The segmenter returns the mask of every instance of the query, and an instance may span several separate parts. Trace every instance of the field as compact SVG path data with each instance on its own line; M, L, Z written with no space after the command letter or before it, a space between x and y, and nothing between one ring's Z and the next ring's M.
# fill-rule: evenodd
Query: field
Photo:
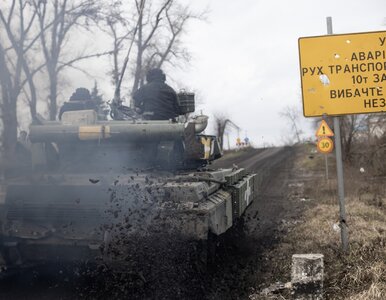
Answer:
M303 209L297 220L283 223L281 238L280 242L270 252L265 254L269 265L267 276L273 282L290 282L291 258L292 254L299 253L324 253L325 273L324 290L326 299L372 299L386 299L386 195L385 178L374 177L366 172L366 166L361 170L345 166L345 186L347 221L349 233L349 249L345 254L341 249L339 221L339 211L334 159L332 155L328 157L329 165L329 180L325 175L325 160L322 154L314 153L312 145L298 148L294 168L298 179L289 184L288 200L303 203ZM253 299L286 299L290 296L288 291L264 296L256 293L249 298ZM260 289L265 285L261 284Z

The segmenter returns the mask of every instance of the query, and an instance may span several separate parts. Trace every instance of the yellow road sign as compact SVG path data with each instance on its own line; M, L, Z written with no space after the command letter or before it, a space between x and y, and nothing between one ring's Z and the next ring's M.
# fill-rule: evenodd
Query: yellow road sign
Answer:
M326 154L332 152L333 148L334 148L334 144L332 140L328 137L324 137L320 139L319 139L317 143L317 147L318 151L324 154Z
M311 117L326 115L338 115L364 113L386 112L386 31L374 32L299 38L299 52L304 116Z
M316 132L316 136L319 137L327 136L328 137L334 136L334 134L330 127L328 125L326 121L324 120L322 120L320 125L317 131Z

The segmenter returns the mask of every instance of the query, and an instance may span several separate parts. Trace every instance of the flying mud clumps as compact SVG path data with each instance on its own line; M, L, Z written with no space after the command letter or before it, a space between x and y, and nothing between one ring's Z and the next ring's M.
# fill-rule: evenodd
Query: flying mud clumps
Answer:
M110 197L104 212L104 222L99 228L100 234L104 236L104 243L100 246L101 256L96 261L96 266L87 269L85 273L88 279L87 288L83 292L88 296L98 298L106 296L115 298L130 297L130 299L157 298L173 298L179 295L189 298L203 292L203 273L205 269L206 259L205 242L196 240L181 234L177 229L184 220L178 213L173 214L167 209L171 204L169 196L155 178L131 178L130 185L120 185L118 181L109 191Z

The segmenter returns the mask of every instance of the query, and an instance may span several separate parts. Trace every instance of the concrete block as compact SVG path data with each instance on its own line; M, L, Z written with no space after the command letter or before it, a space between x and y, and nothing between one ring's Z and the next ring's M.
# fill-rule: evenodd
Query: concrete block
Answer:
M292 266L291 281L293 289L294 299L300 300L311 299L323 299L323 289L324 267L324 255L320 254L294 254L292 257Z

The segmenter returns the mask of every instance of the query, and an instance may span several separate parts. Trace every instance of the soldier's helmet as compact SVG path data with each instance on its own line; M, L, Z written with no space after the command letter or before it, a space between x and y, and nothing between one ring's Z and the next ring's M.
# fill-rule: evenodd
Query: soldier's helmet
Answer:
M158 68L153 68L155 69L151 69L147 72L146 77L147 82L158 81L162 81L163 83L166 79L166 76L164 72L160 69Z
M77 88L76 90L71 96L69 100L72 101L86 101L91 100L91 95L88 89L84 88Z

